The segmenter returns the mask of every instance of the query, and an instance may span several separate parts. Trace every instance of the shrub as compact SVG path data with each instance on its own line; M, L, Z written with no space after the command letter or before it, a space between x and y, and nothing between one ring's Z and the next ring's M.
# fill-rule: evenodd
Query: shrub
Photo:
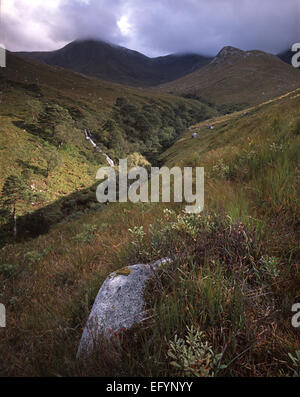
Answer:
M175 368L175 375L180 376L184 376L209 377L214 376L223 354L215 354L212 347L205 339L205 334L199 330L187 326L187 333L185 338L179 338L175 335L174 339L169 342L168 356L173 360L170 364Z
M47 252L38 253L40 252L34 251L28 251L24 256L25 261L30 265L32 265L40 262L46 253Z
M225 163L223 159L220 159L212 168L212 175L220 178L224 178L224 179L228 177L230 173L230 167L226 164Z
M295 135L300 135L300 119L298 119L295 123L293 130L293 131Z
M280 265L280 261L275 257L264 257L264 255L261 259L262 266L261 266L260 270L270 276L275 278L279 276L280 272L279 265Z
M19 266L15 264L0 264L0 275L2 275L5 277L11 277L15 275L19 270Z
M293 372L294 377L300 377L300 350L299 350L294 353L296 354L295 356L290 353L288 353L288 355L292 362L292 365L294 373Z
M144 156L137 152L133 152L135 153L130 154L127 159L128 168L137 167L144 167L149 168L151 165L148 161Z
M95 233L97 229L97 226L95 225L91 225L85 224L87 225L83 225L83 232L80 233L73 237L73 241L77 243L85 243L83 244L91 243L93 240L95 236Z

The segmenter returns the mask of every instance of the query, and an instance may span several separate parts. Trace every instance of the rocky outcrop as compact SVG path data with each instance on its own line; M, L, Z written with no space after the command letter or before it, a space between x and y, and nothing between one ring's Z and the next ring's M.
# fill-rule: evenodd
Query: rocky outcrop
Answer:
M104 282L100 289L93 306L82 335L77 354L77 358L81 358L87 356L92 353L99 337L109 338L116 331L118 332L124 329L130 329L134 324L139 323L145 319L146 315L143 295L146 282L154 276L156 270L161 266L171 261L169 258L165 258L151 264L140 264L132 265L110 274Z

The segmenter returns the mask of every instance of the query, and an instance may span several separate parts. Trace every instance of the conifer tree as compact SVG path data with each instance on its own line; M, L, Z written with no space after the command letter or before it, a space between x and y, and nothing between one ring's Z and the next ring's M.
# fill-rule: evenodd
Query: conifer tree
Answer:
M8 210L12 214L13 220L13 236L15 240L17 236L17 217L20 204L28 198L28 188L25 183L23 179L18 175L12 174L6 180L3 186L1 194L1 205Z

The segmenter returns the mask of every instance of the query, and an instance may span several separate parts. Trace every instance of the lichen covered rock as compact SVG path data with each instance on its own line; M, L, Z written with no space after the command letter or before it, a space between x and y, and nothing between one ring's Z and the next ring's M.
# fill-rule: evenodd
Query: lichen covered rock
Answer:
M143 295L146 282L154 276L154 272L162 265L170 261L170 259L166 258L150 264L138 264L126 267L110 274L102 285L96 298L82 335L77 354L77 358L91 354L100 335L109 339L113 332L119 331L122 329L130 329L133 325L142 321L145 317L144 302Z

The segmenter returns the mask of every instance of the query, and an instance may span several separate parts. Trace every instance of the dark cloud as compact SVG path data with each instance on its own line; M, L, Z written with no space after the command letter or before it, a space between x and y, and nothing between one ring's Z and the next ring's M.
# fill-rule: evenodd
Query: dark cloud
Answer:
M152 56L180 52L194 52L214 55L227 44L244 49L259 49L274 53L287 49L295 42L300 42L300 0L105 0L52 0L47 2L43 0L9 0L3 14L5 44L12 50L50 50L58 48L75 39L93 37L132 48Z
M96 38L117 43L122 40L122 34L118 26L118 21L122 16L122 4L125 2L121 0L106 1L108 0L96 0L84 1L80 0L66 1L61 1L61 5L59 11L64 18L63 23L56 25L56 29L51 29L51 40L60 40L71 41L75 39L86 38Z

